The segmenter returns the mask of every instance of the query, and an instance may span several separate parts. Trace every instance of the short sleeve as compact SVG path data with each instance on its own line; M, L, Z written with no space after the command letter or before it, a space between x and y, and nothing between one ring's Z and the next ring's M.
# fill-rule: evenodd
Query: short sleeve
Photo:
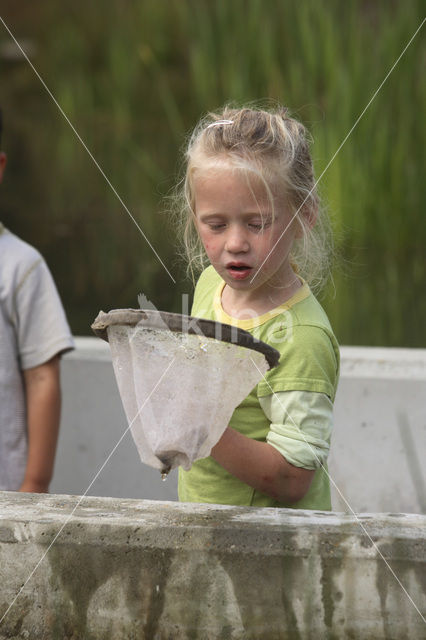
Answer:
M61 302L54 281L46 264L40 255L27 269L21 278L14 293L14 308L19 356L22 370L38 366L46 362L56 355L73 348L74 344Z
M281 355L278 366L267 372L263 380L258 384L257 393L259 398L281 391L310 391L326 394L333 402L337 385L339 366L338 346L332 336L322 327L314 325L297 325L274 332L267 341L272 346L278 349Z
M261 406L271 423L266 440L284 456L286 460L295 466L311 470L317 469L326 463L329 451L333 419L332 415L333 407L330 397L322 393L295 391L281 392L260 398Z

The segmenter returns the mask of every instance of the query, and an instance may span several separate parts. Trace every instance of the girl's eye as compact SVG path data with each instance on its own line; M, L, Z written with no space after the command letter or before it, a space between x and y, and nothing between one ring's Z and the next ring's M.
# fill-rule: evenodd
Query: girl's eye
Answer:
M224 228L225 226L225 224L223 223L211 223L208 225L210 229L214 231L216 230L220 230Z
M270 226L270 222L268 221L265 221L261 222L253 222L248 225L251 229L257 231L261 231L265 229Z

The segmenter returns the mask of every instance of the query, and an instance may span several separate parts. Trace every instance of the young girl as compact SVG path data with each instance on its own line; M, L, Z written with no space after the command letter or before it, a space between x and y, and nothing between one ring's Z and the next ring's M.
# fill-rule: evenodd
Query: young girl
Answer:
M195 128L186 153L186 175L181 195L185 245L191 269L208 257L210 264L202 273L196 286L192 315L238 326L278 349L281 355L279 365L270 371L236 409L228 427L208 458L197 461L188 472L179 471L179 497L181 501L331 510L329 481L326 467L332 424L332 409L339 373L339 348L326 315L307 283L318 285L328 267L328 242L327 227L319 203L305 129L282 108L272 112L247 108L237 109L225 108L223 112L210 114Z

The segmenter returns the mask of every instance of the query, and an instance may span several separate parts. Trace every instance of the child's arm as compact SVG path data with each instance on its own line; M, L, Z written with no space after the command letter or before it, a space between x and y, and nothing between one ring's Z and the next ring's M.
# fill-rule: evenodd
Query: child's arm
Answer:
M60 393L59 366L60 360L59 356L55 356L46 363L23 371L26 396L28 434L28 457L24 480L19 490L25 492L47 492L52 475L59 427L61 398Z
M212 450L211 455L216 461L230 473L258 491L268 495L281 502L294 503L302 499L308 490L315 471L294 466L288 462L279 451L267 443L253 440L233 429L228 427L220 440Z

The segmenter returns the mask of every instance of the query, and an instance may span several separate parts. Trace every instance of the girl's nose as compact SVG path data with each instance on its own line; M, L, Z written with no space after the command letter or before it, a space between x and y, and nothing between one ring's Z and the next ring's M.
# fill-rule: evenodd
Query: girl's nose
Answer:
M236 228L234 229L230 229L228 232L225 245L225 250L231 253L235 253L246 252L249 250L249 244L244 234L240 229Z

